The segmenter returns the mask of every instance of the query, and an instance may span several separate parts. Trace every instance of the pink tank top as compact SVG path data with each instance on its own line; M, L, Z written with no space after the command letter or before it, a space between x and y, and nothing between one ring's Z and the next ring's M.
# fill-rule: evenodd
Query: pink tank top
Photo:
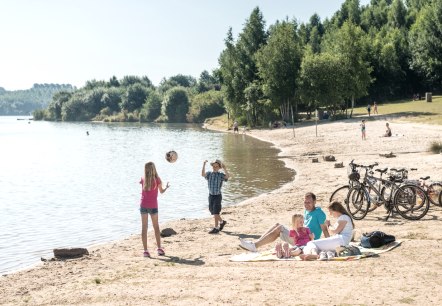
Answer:
M153 187L151 190L147 190L149 191L144 190L144 178L141 178L140 183L142 187L141 197L140 206L144 208L158 208L158 203L157 199L158 193L158 187L160 183L161 185L161 181L158 177L154 183L153 181Z

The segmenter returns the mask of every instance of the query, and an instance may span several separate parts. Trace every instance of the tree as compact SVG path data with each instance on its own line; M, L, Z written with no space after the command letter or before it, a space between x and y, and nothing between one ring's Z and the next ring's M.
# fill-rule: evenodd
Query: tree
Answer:
M262 14L257 6L252 12L249 18L246 22L242 32L239 35L238 42L234 43L230 28L226 42L226 49L222 52L219 60L220 64L221 78L222 84L226 87L227 107L228 109L235 117L246 110L254 112L256 110L251 110L243 107L247 102L244 93L245 89L258 80L258 74L255 56L256 53L266 41L266 33L264 29L265 25Z
M412 53L411 64L412 68L414 69L428 80L431 86L441 86L442 76L442 1L435 1L431 4L423 7L418 16L416 22L412 27L409 33L409 38L411 53Z
M134 83L136 84L131 85L127 88L126 93L123 95L121 104L121 108L130 112L132 112L137 109L141 108L141 107L144 103L147 97L148 93L148 88L139 83Z
M342 105L346 94L346 86L345 82L347 81L345 67L343 59L336 54L325 53L319 54L314 54L308 51L303 60L301 68L300 87L300 93L301 99L313 109L320 107L325 107L330 111L332 115L338 110L342 109Z
M187 92L183 87L174 87L167 92L164 99L162 103L161 114L168 122L177 122L179 123L186 122L186 115L189 109L189 101L188 97Z
M368 51L370 48L365 35L361 28L350 22L345 22L339 30L330 34L324 41L324 50L330 53L338 55L342 61L343 67L345 70L346 98L351 99L352 105L352 111L350 115L351 117L356 99L364 96L367 94L367 90L372 80L370 75L372 68L366 59L368 56Z
M151 122L153 121L159 117L161 113L162 99L160 95L155 91L149 88L148 95L140 113L140 117L141 121L146 121Z
M296 33L296 24L288 21L284 21L274 25L271 29L267 44L262 47L256 54L259 75L262 80L264 94L269 97L275 108L279 108L281 116L283 120L289 120L291 101L294 101L296 86L296 82L299 72L302 56L302 52L299 40Z

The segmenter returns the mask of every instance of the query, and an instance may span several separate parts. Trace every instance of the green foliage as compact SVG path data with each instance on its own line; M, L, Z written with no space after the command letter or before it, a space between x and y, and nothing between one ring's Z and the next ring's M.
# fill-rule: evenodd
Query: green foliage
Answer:
M442 77L442 1L433 1L430 5L424 6L417 16L416 22L413 26L409 34L410 47L412 55L411 61L411 65L414 69L428 80L433 87L435 85L441 87Z
M161 114L166 122L170 122L179 123L186 122L186 115L189 109L189 100L186 89L182 87L174 87L167 92L164 99L162 103Z
M192 122L199 123L203 122L207 118L216 117L226 112L225 111L223 100L223 93L219 91L212 90L193 96L191 99L191 105L187 119L188 122Z
M342 102L344 101L346 94L346 73L345 66L343 62L344 60L337 55L326 53L320 54L307 54L304 58L301 69L300 88L300 95L302 100L313 109L320 107L325 107L330 111L332 116L339 110L342 109Z
M137 109L141 108L141 107L144 103L148 95L148 89L147 87L140 83L136 83L128 86L125 93L122 97L122 100L120 105L122 109L131 112Z
M148 96L141 110L140 115L140 121L145 122L152 122L156 119L161 115L162 97L156 92L152 90L148 91Z
M271 99L275 108L280 108L283 121L289 119L289 111L290 102L294 100L295 94L297 87L296 81L299 75L302 57L302 51L299 39L296 33L296 23L284 21L273 26L267 42L257 53L256 56L259 76L261 77L263 85L262 88L264 94ZM255 97L256 101L260 97Z
M28 115L36 109L45 109L50 102L54 94L61 91L74 91L74 86L67 84L34 84L32 88L28 90L6 91L3 87L0 91L0 115Z

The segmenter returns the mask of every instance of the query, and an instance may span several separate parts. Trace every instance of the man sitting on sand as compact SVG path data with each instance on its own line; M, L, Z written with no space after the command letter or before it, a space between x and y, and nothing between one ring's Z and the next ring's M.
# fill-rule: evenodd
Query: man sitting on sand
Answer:
M304 225L309 228L314 235L314 239L319 239L324 231L325 237L329 236L327 228L325 224L326 216L323 210L319 207L315 207L316 201L316 195L310 192L305 194L304 203L305 210L304 213ZM295 241L289 235L290 230L284 226L277 223L269 229L255 242L245 240L240 238L240 246L245 249L253 252L257 252L257 249L265 245L274 242L279 237L285 242L286 242L293 246Z

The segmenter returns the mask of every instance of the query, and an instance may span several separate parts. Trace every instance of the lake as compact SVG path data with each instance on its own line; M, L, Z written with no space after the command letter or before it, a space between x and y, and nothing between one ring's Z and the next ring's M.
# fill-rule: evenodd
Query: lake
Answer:
M70 247L83 247L124 238L140 232L139 206L141 187L139 183L146 162L153 161L162 180L171 184L167 192L159 196L159 218L161 223L176 219L210 217L207 207L208 190L206 181L201 175L203 161L221 159L226 165L232 177L223 187L223 206L235 205L248 198L278 188L294 178L294 172L284 166L283 162L277 158L278 151L269 144L243 134L238 135L209 131L197 125L183 124L107 123L71 123L32 121L25 117L0 117L0 274L16 271L39 262L41 257L52 257L53 248ZM175 150L178 154L177 163L168 163L165 159L165 152ZM208 163L205 170L212 169Z

